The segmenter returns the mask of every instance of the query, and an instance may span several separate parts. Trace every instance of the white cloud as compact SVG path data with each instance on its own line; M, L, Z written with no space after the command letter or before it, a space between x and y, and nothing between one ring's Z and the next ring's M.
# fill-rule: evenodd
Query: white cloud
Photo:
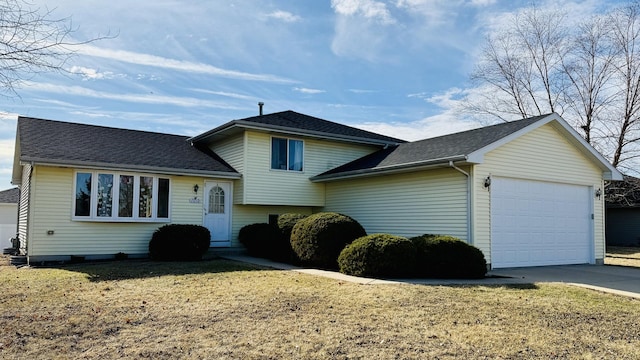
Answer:
M84 117L93 118L111 118L111 116L107 114L102 110L94 112L90 111L71 111L70 114L77 115Z
M13 120L15 121L19 115L20 114L3 111L0 111L0 120Z
M68 71L75 74L82 76L84 81L85 80L108 79L114 78L114 74L111 72L100 72L99 70L80 66L72 66Z
M479 7L492 5L496 3L496 0L471 0L470 3L473 6L475 6Z
M11 163L13 159L15 144L15 139L0 139L0 163Z
M411 15L419 15L419 17L423 19L421 25L427 28L447 24L453 25L455 21L455 17L460 13L463 2L460 0L397 0L397 7L404 10Z
M361 16L365 18L377 21L383 24L391 24L396 23L396 21L388 9L386 5L382 2L371 0L332 0L331 5L335 12L340 15L349 16Z
M45 83L28 82L27 85L30 90L54 93L63 93L67 95L71 95L128 102L137 103L170 105L184 107L202 107L207 108L230 109L238 110L237 107L224 103L205 100L195 98L171 96L166 96L154 94L111 93L98 91L78 86L68 86Z
M324 93L327 91L318 89L304 88L294 87L293 90L301 93L308 94L315 94Z
M136 80L141 80L158 81L162 81L162 78L159 76L152 74L151 75L147 74L137 74L136 76Z
M255 100L256 98L251 96L240 94L221 91L216 91L205 89L190 88L189 90L202 93L220 96L232 98L236 99L249 100Z
M332 7L337 17L334 25L335 33L331 45L331 50L338 56L364 59L372 62L376 62L386 58L382 54L384 49L394 42L388 39L398 22L392 15L385 3L371 0L332 0Z
M270 18L290 23L297 22L301 20L301 17L286 11L278 10L273 12L266 15L267 18Z
M433 95L429 95L425 92L410 94L409 97L415 98L435 105L442 110L438 115L429 116L419 120L408 122L366 122L356 126L363 129L376 132L411 141L420 140L462 131L473 129L487 124L486 119L468 115L464 113L464 101L465 97L475 90L460 89L455 87Z
M428 117L412 122L393 123L369 122L353 125L356 127L367 130L410 141L414 141L476 128L481 126L479 123L462 119L458 117L453 117L445 114Z
M296 81L274 75L266 74L255 74L225 69L202 63L171 59L153 55L121 50L116 50L101 48L90 45L83 45L79 47L78 52L86 55L135 64L140 65L150 66L173 70L211 75L242 80L270 82L271 83L296 83Z

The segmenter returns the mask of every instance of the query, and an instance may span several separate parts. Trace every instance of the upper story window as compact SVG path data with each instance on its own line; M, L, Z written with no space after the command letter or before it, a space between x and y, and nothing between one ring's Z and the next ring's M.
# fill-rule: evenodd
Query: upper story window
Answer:
M302 140L299 140L273 137L271 147L271 169L294 171L303 171L303 155L304 153L303 148L304 144Z
M90 172L77 171L75 175L75 184L73 218L77 220L110 221L168 221L169 215L169 179L156 176L140 175L96 171Z

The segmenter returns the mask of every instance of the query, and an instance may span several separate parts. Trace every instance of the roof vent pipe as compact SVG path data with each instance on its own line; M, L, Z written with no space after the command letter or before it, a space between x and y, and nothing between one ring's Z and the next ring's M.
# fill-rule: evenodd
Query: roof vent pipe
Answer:
M262 116L263 114L263 108L264 104L263 102L259 102L258 104L259 108L259 115Z

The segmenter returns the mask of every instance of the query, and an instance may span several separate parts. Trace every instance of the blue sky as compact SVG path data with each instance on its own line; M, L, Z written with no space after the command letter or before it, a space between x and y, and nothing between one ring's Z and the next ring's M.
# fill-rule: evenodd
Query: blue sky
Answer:
M17 88L20 98L2 99L0 103L0 189L9 188L17 115L187 135L195 135L231 120L257 115L259 101L265 102L264 113L291 110L409 140L414 140L477 127L478 123L455 112L461 97L474 91L468 80L486 35L511 13L529 5L531 1L509 0L285 0L175 1L171 0L139 1L33 1L35 6L52 10L55 17L71 17L75 30L73 37L81 41L109 34L117 36L77 48L77 55L64 66L71 74L37 74ZM578 18L601 10L608 2L593 0L560 1L548 3L567 8Z

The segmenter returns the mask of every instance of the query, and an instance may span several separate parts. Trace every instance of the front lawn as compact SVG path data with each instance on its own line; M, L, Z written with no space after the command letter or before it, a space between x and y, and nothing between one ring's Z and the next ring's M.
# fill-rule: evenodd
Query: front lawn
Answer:
M0 358L35 359L105 359L136 358L169 359L436 359L520 359L525 358L640 359L640 301L568 286L556 285L521 286L517 287L390 285L359 285L288 271L267 270L223 260L182 263L127 261L65 266L57 269L0 267Z

